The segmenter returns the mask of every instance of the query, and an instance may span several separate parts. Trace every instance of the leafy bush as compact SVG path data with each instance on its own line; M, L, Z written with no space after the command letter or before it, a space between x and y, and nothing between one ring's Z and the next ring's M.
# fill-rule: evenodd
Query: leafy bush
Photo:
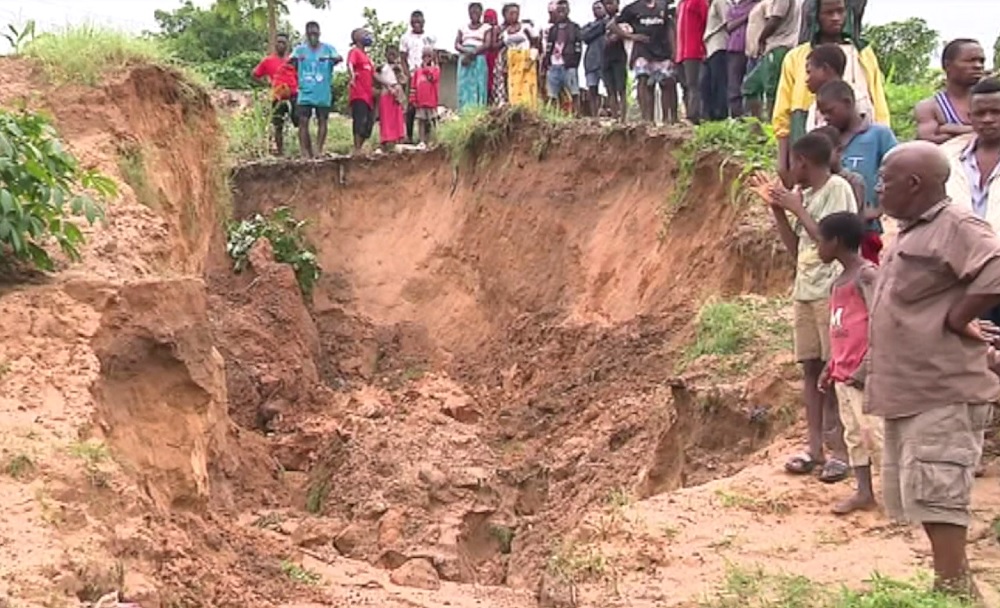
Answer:
M23 48L26 55L39 61L50 78L57 83L76 82L95 86L104 74L123 68L133 62L168 63L168 56L156 41L146 38L138 38L123 32L88 24L67 27L59 32L38 35Z
M321 273L314 249L308 242L304 233L306 222L295 219L288 207L279 207L268 218L258 214L247 220L230 224L227 230L227 252L235 262L234 269L237 273L243 271L249 263L249 253L259 238L265 238L270 242L273 249L275 261L288 264L294 269L297 280L303 293L309 296Z
M252 77L252 72L261 59L261 52L244 52L216 61L211 61L194 65L195 70L206 77L215 87L224 89L237 90L249 90L255 88L256 84Z
M78 247L85 241L79 228L66 217L70 214L83 217L91 224L103 216L102 207L83 191L88 190L104 198L115 196L116 186L111 180L93 171L83 171L73 156L64 151L49 123L39 115L24 111L16 113L0 109L0 244L9 247L18 259L29 261L42 270L53 270L54 264L44 247L51 239L57 242L66 256L75 262L80 259Z
M891 126L899 141L906 141L916 139L916 123L913 113L915 106L922 100L933 95L937 89L932 82L920 81L904 84L896 84L886 81L886 95L891 118Z

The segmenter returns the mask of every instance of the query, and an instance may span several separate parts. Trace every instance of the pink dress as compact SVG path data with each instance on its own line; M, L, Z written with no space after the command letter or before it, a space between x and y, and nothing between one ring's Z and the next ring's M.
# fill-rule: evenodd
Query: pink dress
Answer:
M390 91L388 86L384 86L378 101L380 143L384 144L400 142L405 139L406 131L403 106L394 94ZM381 74L383 82L388 81L397 86L398 82L390 66L384 66Z

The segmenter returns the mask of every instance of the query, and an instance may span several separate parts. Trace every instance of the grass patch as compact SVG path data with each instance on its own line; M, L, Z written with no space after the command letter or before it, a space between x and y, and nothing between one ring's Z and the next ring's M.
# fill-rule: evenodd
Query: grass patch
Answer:
M611 567L608 558L592 547L584 548L572 543L564 543L553 552L548 559L546 567L549 573L566 582L575 584L602 578Z
M770 299L753 296L745 296L730 300L709 300L700 310L696 320L696 340L686 349L681 362L681 368L702 356L734 357L744 355L752 351L776 352L791 347L792 330L784 314L787 302L780 299Z
M132 189L139 203L151 209L157 209L159 200L156 191L149 182L144 153L139 146L130 146L120 150L118 154L118 167L123 179Z
M741 509L763 514L782 515L790 513L792 510L791 504L782 498L766 498L762 499L738 493L725 492L720 490L716 493L720 503L724 508Z
M78 83L92 86L98 84L105 74L124 68L133 63L140 62L160 64L169 64L169 57L163 48L154 40L135 36L108 28L91 24L81 24L67 27L57 31L39 35L25 46L23 54L38 61L50 79L57 84L68 83Z
M724 181L726 170L731 166L739 168L738 176L730 184L730 197L734 202L742 200L745 180L757 170L772 170L776 167L777 142L771 126L753 118L708 121L694 127L693 136L675 151L675 157L678 163L678 173L670 201L670 209L683 207L699 161L709 154L716 154L722 157L719 166L719 180Z
M289 560L283 560L280 565L282 573L288 578L294 582L309 585L317 585L321 580L321 576L317 573Z
M458 165L480 152L496 150L507 139L515 126L532 120L542 125L554 128L572 122L573 118L556 109L547 107L537 110L519 106L515 106L492 111L485 108L473 108L463 111L457 118L443 122L439 125L436 136L437 141L443 146L454 164ZM552 133L541 133L532 148L532 154L541 159L552 144Z
M616 509L623 509L631 504L631 497L628 492L628 491L621 487L615 487L610 490L606 499L606 503L610 506Z
M82 459L84 463L85 470L91 483L95 487L107 487L109 480L109 474L101 469L101 465L110 459L110 452L104 443L96 441L88 441L86 442L78 442L71 445L69 451L72 456Z
M226 136L228 155L232 161L247 161L263 159L272 156L272 112L270 96L267 92L256 92L247 108L222 118L223 130ZM332 113L328 123L327 141L325 142L324 153L343 155L351 154L353 150L353 132L350 120L340 114ZM298 136L298 130L290 122L286 122L284 130L284 156L290 158L302 157ZM371 137L362 150L370 152L379 146L379 131L376 123ZM311 120L309 125L312 143L315 147L318 137L316 120Z
M512 543L515 536L515 530L509 526L497 525L492 525L490 528L490 533L498 542L500 546L500 553L506 555L510 554L512 550Z
M769 574L758 568L754 569L732 568L727 574L726 580L718 591L699 605L703 608L971 608L971 604L929 590L929 582L922 580L911 582L898 581L875 574L868 583L867 589L856 591L817 583L805 577L782 574Z
M23 479L31 475L35 469L35 465L31 458L24 454L19 454L14 456L8 461L4 467L4 472L10 477L17 479Z
M314 481L309 487L306 499L306 509L309 513L316 514L322 513L331 490L330 482L326 473L321 470L323 477L317 481Z

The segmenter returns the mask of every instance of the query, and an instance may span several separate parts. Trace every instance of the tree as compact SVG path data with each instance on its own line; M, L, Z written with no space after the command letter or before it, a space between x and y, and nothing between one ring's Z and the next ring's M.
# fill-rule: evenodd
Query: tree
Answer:
M288 2L284 0L218 0L216 4L222 11L246 17L254 24L260 26L266 26L269 53L274 51L280 17L289 15ZM304 1L318 9L330 8L331 0L295 0L299 2Z
M366 6L363 10L363 16L365 20L365 29L372 34L373 44L369 54L375 65L380 65L385 61L386 51L390 48L398 48L400 40L407 29L406 24L401 22L381 21L377 14L377 10Z
M1000 36L999 34L994 44L994 54L993 65L994 75L1000 75L1000 56Z
M892 82L901 84L922 81L929 77L929 67L932 53L938 44L940 36L936 30L931 29L925 20L920 18L911 18L904 21L889 22L881 25L870 25L865 27L863 37L871 43L879 60L882 70Z

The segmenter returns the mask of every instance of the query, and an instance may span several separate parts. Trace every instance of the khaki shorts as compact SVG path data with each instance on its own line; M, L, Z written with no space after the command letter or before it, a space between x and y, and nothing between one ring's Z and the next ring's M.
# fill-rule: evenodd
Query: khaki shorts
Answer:
M975 469L983 450L985 428L990 420L992 405L950 405L936 408L911 417L885 420L883 463L883 491L886 510L891 518L918 523L937 523L968 527L970 520L970 501Z
M862 390L837 381L834 386L838 402L840 416L844 427L844 439L848 452L849 462L852 467L867 466L880 462L884 443L883 420L874 416L864 415L863 410L864 394Z
M830 312L828 299L807 302L799 301L794 301L794 348L796 360L800 362L811 360L828 361L830 352L829 333L829 324Z

